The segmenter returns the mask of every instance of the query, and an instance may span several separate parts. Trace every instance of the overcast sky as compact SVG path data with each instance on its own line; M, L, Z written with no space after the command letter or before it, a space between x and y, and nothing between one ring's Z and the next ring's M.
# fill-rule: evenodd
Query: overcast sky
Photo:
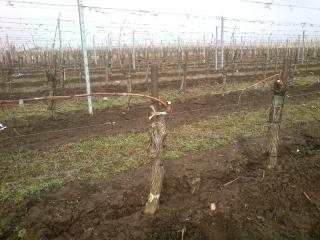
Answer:
M186 44L190 42L204 42L209 43L215 40L215 27L218 26L220 35L220 20L213 16L226 17L225 24L225 38L226 42L230 41L232 32L235 31L235 38L238 43L241 36L244 41L267 41L268 37L274 41L289 39L293 41L297 39L298 34L302 34L302 28L306 30L306 39L317 38L320 34L320 10L284 7L272 5L269 9L263 5L241 0L225 0L221 1L205 0L192 1L186 0L163 0L159 1L147 0L118 0L114 1L94 0L83 0L83 5L88 6L84 8L84 15L87 34L87 41L89 46L93 44L93 35L97 46L106 45L107 35L111 36L113 46L117 44L121 33L121 41L125 44L132 44L132 31L135 31L135 40L137 44L157 44L161 41L165 44L177 42L178 37ZM22 0L14 0L10 1L0 0L0 30L1 44L5 44L7 35L10 42L30 47L34 45L51 46L55 35L57 19L60 12L61 18L62 39L65 45L75 46L80 44L77 4L77 0ZM274 4L284 4L320 8L320 0L274 0ZM140 10L148 10L160 12L181 13L182 15L174 14L141 12L113 10L109 8ZM72 6L48 6L26 3L31 2L63 4ZM314 23L316 26L289 25L283 23L305 23ZM243 19L268 21L269 22L250 23L243 21ZM271 2L272 0L255 0L261 2ZM269 23L274 20L274 24Z

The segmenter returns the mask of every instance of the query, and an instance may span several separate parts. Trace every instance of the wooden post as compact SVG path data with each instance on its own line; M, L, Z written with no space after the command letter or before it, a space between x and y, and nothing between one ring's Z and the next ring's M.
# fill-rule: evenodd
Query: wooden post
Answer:
M66 66L62 65L60 67L61 74L60 72L61 76L60 80L61 78L61 87L64 88L64 86L66 78L66 72L65 67Z
M81 83L83 79L83 77L82 64L80 60L79 65L79 77Z
M4 66L2 65L4 65L2 62L1 67L1 78L3 83L5 84L5 79L6 81L5 75Z
M11 92L12 76L14 73L14 67L12 63L12 57L10 52L8 51L6 51L7 68L6 75L6 92Z
M149 76L150 68L150 64L151 63L147 62L146 70L145 81L148 89L149 91Z
M112 76L112 51L110 45L110 39L108 43L109 45L107 51L107 57L106 72L106 83L107 85L110 80L111 80Z
M182 64L183 58L183 53L181 45L181 40L179 36L178 38L178 50L177 48L178 54L178 79L182 81L181 82L183 81L181 77L182 71L182 66L183 62Z
M182 91L186 89L187 85L187 66L188 58L188 54L187 50L184 51L185 55L184 62L182 66L183 72L183 76L180 87L180 91L181 89Z
M243 37L241 36L240 51L240 55L241 67L242 69L243 63L243 48L244 42L243 41Z
M278 70L278 46L276 46L275 61L275 72L279 71ZM288 51L287 49L289 56L291 56L290 52L290 48L288 48ZM290 58L291 60L291 57Z
M273 96L272 103L269 116L269 120L270 124L268 132L268 143L267 148L268 146L269 159L267 165L267 169L272 169L276 166L277 162L278 151L279 141L279 133L282 115L282 112L284 104L286 89L286 85L288 77L288 66L287 59L285 59L283 70L281 74L280 80L275 80L273 87Z
M166 114L156 114L152 119L151 127L149 131L150 139L148 148L150 156L154 159L154 164L152 168L151 181L151 185L150 190L149 197L145 206L144 213L147 214L154 214L159 208L159 200L162 188L162 185L165 172L163 165L162 153L164 149L164 141L166 137L167 133L166 124ZM155 97L159 97L158 76L158 65L151 65L151 95ZM154 111L156 112L159 110L158 107L153 105Z
M151 92L151 96L158 98L159 96L159 89L158 72L158 66L154 64L153 64L149 67L151 67L151 89L150 87Z
M224 17L219 18L221 19L221 35L220 39L221 51L221 65L220 65L222 69L224 66Z
M267 76L268 64L268 55L270 54L266 53L265 56L264 71L264 80Z
M56 74L56 73L57 72L53 71L46 70L45 72L48 84L49 90L48 96L55 96L57 83ZM55 115L56 105L56 101L54 100L49 100L48 108L52 113L53 118Z
M204 33L203 40L203 63L206 64L206 37Z
M221 73L222 71L222 77L223 91L223 97L224 95L225 90L226 92L227 84L227 75L224 68L223 67Z
M6 76L6 85L7 83L6 91L9 93L11 93L12 89L12 75L14 72L14 70L12 66L11 67L11 63L8 63L8 66Z
M132 91L132 80L131 69L128 70L127 83L127 89L128 93L131 93ZM128 100L126 106L126 111L129 112L130 108L131 96L128 96Z
M132 74L131 76L132 72L132 57L130 53L128 57L129 59L128 71L127 73L125 69L123 70L124 72L125 77L127 74L127 92L130 93L132 92ZM128 98L127 102L125 106L125 109L128 113L130 109L131 96L128 96Z
M215 41L215 70L219 69L218 68L218 26L216 26L216 30Z
M133 70L136 70L136 58L135 43L135 33L136 32L132 31L132 66Z
M311 59L311 51L310 53L309 48L307 48L305 62L307 63L305 64L306 66L305 65L306 72L308 72L309 66L309 59Z
M165 58L163 46L162 39L160 42L160 54L161 62L165 62Z

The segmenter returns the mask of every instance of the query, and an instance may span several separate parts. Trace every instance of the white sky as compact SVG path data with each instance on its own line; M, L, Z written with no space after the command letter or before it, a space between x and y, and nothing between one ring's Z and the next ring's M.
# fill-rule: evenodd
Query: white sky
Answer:
M101 7L101 9L94 9L84 8L84 14L88 46L92 45L93 34L95 37L96 45L101 46L106 45L107 34L112 35L112 45L118 44L121 26L123 25L121 40L124 44L130 45L132 40L132 31L135 30L135 40L137 44L158 44L162 40L163 44L175 43L179 36L185 44L189 42L199 42L203 43L204 35L207 43L214 41L215 27L218 26L220 35L220 20L215 18L168 14L150 14L146 13L136 14L130 11L116 11L102 8L138 9L165 12L226 17L225 26L225 40L229 43L234 27L236 39L239 43L241 37L246 41L267 41L268 37L273 41L289 39L293 41L297 39L297 35L302 33L302 25L292 26L258 23L250 23L233 21L227 18L236 18L254 20L264 20L278 22L300 23L305 22L319 25L311 27L305 25L306 39L318 38L320 34L320 24L319 10L311 10L295 8L272 6L270 10L261 5L239 0L192 0L163 0L159 1L149 0L118 0L114 1L94 0L83 0L83 5L88 6ZM22 0L11 0L12 6L8 6L8 0L0 0L0 32L1 44L5 44L7 35L10 42L30 47L34 45L51 46L54 39L56 24L59 13L61 13L61 20L62 36L64 45L76 46L80 44L78 17L78 11L76 6L69 7L32 5L21 3ZM320 8L320 0L274 0L276 4L288 4ZM77 0L34 0L36 2L60 4L77 5ZM273 0L256 0L268 3ZM24 0L28 2L33 0Z

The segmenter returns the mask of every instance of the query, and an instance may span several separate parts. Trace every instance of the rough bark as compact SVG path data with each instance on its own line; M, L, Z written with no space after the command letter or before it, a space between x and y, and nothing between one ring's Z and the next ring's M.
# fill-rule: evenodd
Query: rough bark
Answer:
M161 155L164 149L164 142L167 134L166 125L166 115L161 115L157 117L151 125L149 132L150 137L150 141L148 149L151 157L155 159L154 164L152 168L151 183L149 197L145 206L144 213L147 214L154 214L159 208L159 201L162 188L162 185L165 172L163 165L163 161Z
M153 105L152 108L155 112L151 120L151 126L149 130L149 136L150 138L148 148L149 154L152 159L154 159L154 164L152 168L151 181L150 191L148 200L145 206L144 213L147 214L154 214L159 208L159 201L162 188L162 184L165 172L163 165L162 154L164 150L164 144L167 133L166 122L167 114L161 114L160 109L156 106ZM159 95L158 67L155 65L151 65L151 95L154 97L158 97Z
M159 200L162 188L162 184L164 176L165 171L162 162L161 158L160 158L156 160L152 170L151 185L149 196L149 197L145 206L144 213L147 214L154 214L159 208Z
M155 116L156 120L155 121L151 123L151 127L149 131L150 142L149 143L148 149L149 153L152 158L156 158L161 155L164 149L164 142L167 134L166 123L166 115Z
M268 158L267 168L269 169L273 169L277 164L278 153L279 139L279 133L282 116L282 112L284 104L286 88L284 83L282 81L278 80L274 83L274 90L273 88L274 95L272 101L272 105L270 110L269 119L270 124L268 132L268 145L267 143L268 148L269 160Z
M274 95L271 109L270 114L270 118L269 135L268 139L269 139L268 145L269 151L268 149L269 155L269 161L267 167L268 169L272 169L276 166L277 162L278 153L279 139L279 133L281 121L282 111L284 103L284 100L285 96L278 95Z
M269 118L269 124L270 122L268 133L268 140L267 144L269 157L267 164L267 169L273 169L277 164L278 153L279 139L279 133L282 116L282 112L284 104L286 89L287 91L287 82L291 71L288 66L288 57L286 52L284 62L283 69L281 73L280 80L275 81L273 85L273 94L272 105L270 109Z

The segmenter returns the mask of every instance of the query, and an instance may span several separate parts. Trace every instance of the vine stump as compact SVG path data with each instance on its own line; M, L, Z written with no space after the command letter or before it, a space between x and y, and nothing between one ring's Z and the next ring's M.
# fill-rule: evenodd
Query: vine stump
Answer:
M284 104L286 89L286 84L288 76L288 67L286 61L281 76L282 80L278 80L274 82L273 89L273 96L272 103L269 116L269 121L270 123L268 133L268 145L267 143L269 157L267 165L267 169L273 169L277 164L278 153L279 139L279 133L282 116L282 112Z
M150 139L149 147L148 148L150 155L154 160L154 164L152 168L151 181L151 185L150 190L149 197L145 206L144 214L154 214L159 208L159 200L162 188L163 181L165 172L163 165L163 160L161 156L164 149L164 144L165 138L167 134L166 125L166 115L161 115L152 123L149 131Z
M156 106L152 105L153 112L151 118L151 126L149 130L149 136L150 138L148 147L148 151L150 156L154 161L152 169L150 191L149 195L144 211L145 214L154 214L159 208L159 201L165 172L163 164L162 154L164 150L164 144L167 133L166 121L168 116L166 112L160 112L160 109ZM159 96L158 87L158 67L155 65L151 65L151 94L154 98Z

